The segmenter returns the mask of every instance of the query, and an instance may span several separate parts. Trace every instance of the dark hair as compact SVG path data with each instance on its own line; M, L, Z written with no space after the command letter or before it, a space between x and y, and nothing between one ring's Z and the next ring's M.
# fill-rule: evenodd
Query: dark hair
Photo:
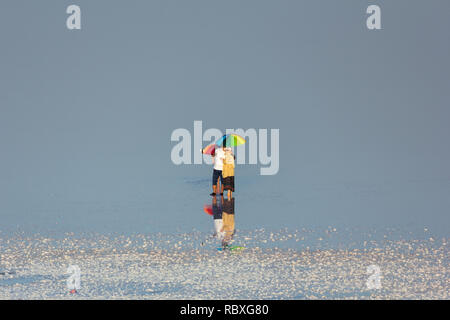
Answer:
M225 148L226 146L227 139L225 134L223 137L222 147Z

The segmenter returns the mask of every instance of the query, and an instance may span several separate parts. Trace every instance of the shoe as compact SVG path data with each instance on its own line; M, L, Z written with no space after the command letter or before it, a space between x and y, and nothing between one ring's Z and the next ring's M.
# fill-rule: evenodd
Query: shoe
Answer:
M215 196L217 194L215 193L214 192L209 195L211 196Z

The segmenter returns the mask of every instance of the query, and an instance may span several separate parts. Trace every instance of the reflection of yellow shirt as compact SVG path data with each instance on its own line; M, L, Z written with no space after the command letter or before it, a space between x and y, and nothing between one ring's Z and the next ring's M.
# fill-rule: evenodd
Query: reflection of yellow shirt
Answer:
M223 212L222 217L223 224L222 229L225 234L225 238L231 238L232 234L233 235L235 227L234 214L230 214L225 212Z
M229 177L230 176L234 176L234 169L235 165L234 162L234 158L232 154L226 151L223 165L222 174L223 178Z

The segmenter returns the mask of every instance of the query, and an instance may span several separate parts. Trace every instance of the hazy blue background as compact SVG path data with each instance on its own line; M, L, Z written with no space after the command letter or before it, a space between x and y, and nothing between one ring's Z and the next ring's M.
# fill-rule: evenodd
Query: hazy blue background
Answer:
M203 120L203 128L280 128L280 170L277 176L259 176L259 166L239 166L236 171L236 228L279 227L380 227L399 226L408 230L428 228L445 237L450 227L450 72L450 1L283 1L166 1L35 1L1 0L0 10L0 230L132 232L173 232L212 228L212 222L202 211L203 204L209 203L211 166L174 166L170 160L170 135L175 128L193 129L193 120ZM369 4L379 4L382 11L382 31L369 31L366 27L366 9ZM66 7L71 4L80 5L82 12L82 31L71 31L66 28Z

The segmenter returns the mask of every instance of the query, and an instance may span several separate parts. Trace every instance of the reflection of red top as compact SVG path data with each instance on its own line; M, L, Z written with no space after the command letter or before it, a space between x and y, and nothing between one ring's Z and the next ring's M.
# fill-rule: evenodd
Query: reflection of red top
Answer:
M204 205L203 209L205 213L209 214L209 215L213 216L213 210L211 205Z

